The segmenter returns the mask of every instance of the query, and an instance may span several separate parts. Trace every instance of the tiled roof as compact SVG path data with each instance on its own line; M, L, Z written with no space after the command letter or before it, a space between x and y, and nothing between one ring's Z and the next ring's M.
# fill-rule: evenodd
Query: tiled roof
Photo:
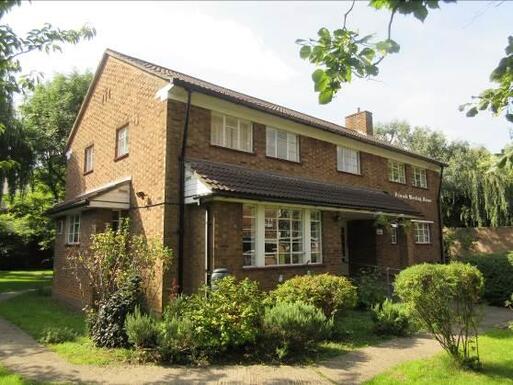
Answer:
M311 126L360 141L398 152L442 166L444 163L434 159L412 152L403 149L397 146L386 143L372 136L367 136L328 121L321 119L257 98L223 87L214 84L158 65L154 64L108 49L106 54L133 65L160 78L171 81L178 86L183 86L199 92L222 98L238 104L242 104L252 108L303 124Z
M328 183L302 178L293 177L264 171L258 171L239 166L202 160L188 160L189 165L212 190L215 195L237 197L251 199L263 199L271 201L276 201L332 207L411 215L418 216L418 212L405 202L379 190Z

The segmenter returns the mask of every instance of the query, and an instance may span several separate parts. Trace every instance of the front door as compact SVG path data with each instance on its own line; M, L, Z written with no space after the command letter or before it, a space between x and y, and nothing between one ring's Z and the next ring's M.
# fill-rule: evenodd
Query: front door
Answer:
M349 275L349 260L347 240L348 240L347 233L347 220L346 222L345 220L341 222L340 229L340 248L342 264L342 274L347 275Z

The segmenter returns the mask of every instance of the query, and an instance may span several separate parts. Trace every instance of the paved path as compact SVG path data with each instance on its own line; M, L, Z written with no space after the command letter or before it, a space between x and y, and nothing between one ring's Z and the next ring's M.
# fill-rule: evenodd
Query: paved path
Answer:
M0 361L4 366L26 378L34 380L109 385L204 384L231 385L240 384L251 385L255 384L284 385L328 385L333 384L356 385L400 363L417 358L428 357L440 351L439 345L427 336L421 336L395 339L377 346L360 349L331 359L314 366L267 366L263 365L243 366L212 366L204 368L150 366L152 365L121 365L102 367L71 364L39 344L18 328L4 320L0 319ZM513 312L497 308L486 308L487 316L484 323L486 327L501 325L513 318Z

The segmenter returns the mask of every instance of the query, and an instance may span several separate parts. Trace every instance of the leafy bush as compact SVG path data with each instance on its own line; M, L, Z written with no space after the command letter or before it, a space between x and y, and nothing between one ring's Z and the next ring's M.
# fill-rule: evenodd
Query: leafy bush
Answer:
M191 325L193 332L193 345L199 349L207 356L211 356L233 348L238 348L254 342L259 332L264 309L263 304L263 294L259 289L257 283L248 279L238 282L230 276L217 281L215 290L210 290L206 288L191 296L185 302L181 319L186 319Z
M126 318L128 314L134 312L136 305L140 302L141 292L140 285L142 280L137 276L133 276L126 281L110 298L100 303L99 309L97 313L90 314L89 319L89 330L92 341L97 346L111 348L128 346L128 337L124 327Z
M513 252L505 254L479 254L463 257L462 260L475 266L480 270L484 277L485 282L483 298L492 305L503 306L506 300L508 300L513 292Z
M381 335L388 335L403 336L408 334L411 329L411 324L409 315L404 305L397 303L393 303L390 299L386 299L382 304L376 304L372 309L372 318L374 325L374 333Z
M272 292L272 296L278 301L285 302L294 302L299 301L313 305L322 310L327 318L338 312L355 307L357 295L356 289L347 278L328 274L321 274L319 275L305 275L293 277L280 285Z
M387 289L383 282L377 269L369 268L371 269L362 269L357 277L355 281L357 287L358 299L358 307L365 309L370 309L377 304L381 304L386 299L387 293Z
M398 276L395 282L395 291L412 313L434 336L441 345L460 365L474 368L480 366L477 348L479 318L476 305L480 299L484 286L483 277L479 270L471 265L460 263L452 263L448 265L422 264L412 266L402 271Z
M318 308L310 304L297 301L295 302L278 302L273 306L266 309L263 322L264 332L271 344L269 345L275 345L279 358L284 358L289 352L296 351L302 351L311 347L313 343L324 339L328 337L333 327L333 320L328 321L323 312Z
M149 315L143 314L138 306L136 306L135 311L131 314L127 314L125 322L125 328L129 343L133 344L137 348L153 348L157 346L159 335L159 329L155 320Z
M44 344L56 344L75 340L77 333L73 329L66 327L61 328L49 328L44 330L43 335L39 341Z
M196 356L201 355L201 350L195 344L193 324L188 318L180 317L173 315L165 314L160 326L161 327L158 345L160 354L163 360L170 362L185 362L188 360L197 362Z

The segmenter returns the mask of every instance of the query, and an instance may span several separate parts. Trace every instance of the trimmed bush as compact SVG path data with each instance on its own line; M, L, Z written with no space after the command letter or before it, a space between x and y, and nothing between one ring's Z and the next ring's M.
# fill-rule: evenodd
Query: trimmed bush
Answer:
M385 335L406 336L411 330L411 324L408 312L403 304L395 303L389 299L387 299L381 304L376 304L372 309L372 319L374 323L374 332L379 335Z
M289 353L293 351L302 351L309 348L316 342L324 339L329 336L333 326L332 320L328 321L326 317L320 309L310 304L296 301L297 302L278 302L273 306L266 309L263 322L264 332L271 344L269 345L276 345L276 351L279 358L283 358Z
M358 307L364 309L370 309L374 306L382 303L385 301L387 294L387 289L377 269L370 268L368 269L362 269L355 280L358 296Z
M125 321L125 328L129 343L133 345L137 348L153 348L157 346L159 335L159 329L155 320L149 315L143 314L138 306L136 306L135 310L132 314L128 314Z
M126 281L110 298L101 303L97 313L89 314L89 329L91 338L94 344L98 347L114 348L119 347L128 347L128 337L124 328L125 324L126 316L130 313L134 312L136 305L140 302L141 292L140 288L141 280L139 277L135 276Z
M513 292L513 252L505 254L479 254L463 257L462 260L475 266L480 270L484 277L485 281L483 299L492 305L500 306L504 306L505 301L509 299Z
M431 332L444 349L462 366L475 368L480 366L477 346L479 317L476 305L480 299L484 284L483 276L477 268L468 264L456 262L448 265L428 264L421 264L412 266L402 271L395 280L395 292L407 306L412 315L418 319L427 330Z
M338 312L353 308L355 306L357 297L356 289L346 277L330 275L326 273L318 275L304 275L294 277L286 281L277 287L272 293L273 298L278 301L285 302L296 302L298 301L313 305L322 310L326 317L332 317Z
M237 282L231 275L216 282L216 290L204 288L186 300L183 306L181 320L185 319L191 324L193 344L195 348L199 349L208 357L232 349L236 349L254 342L259 332L264 309L263 301L264 295L259 289L257 283L248 279Z
M49 328L44 331L43 336L38 340L44 344L57 344L75 340L78 334L72 329L67 327L61 328Z

